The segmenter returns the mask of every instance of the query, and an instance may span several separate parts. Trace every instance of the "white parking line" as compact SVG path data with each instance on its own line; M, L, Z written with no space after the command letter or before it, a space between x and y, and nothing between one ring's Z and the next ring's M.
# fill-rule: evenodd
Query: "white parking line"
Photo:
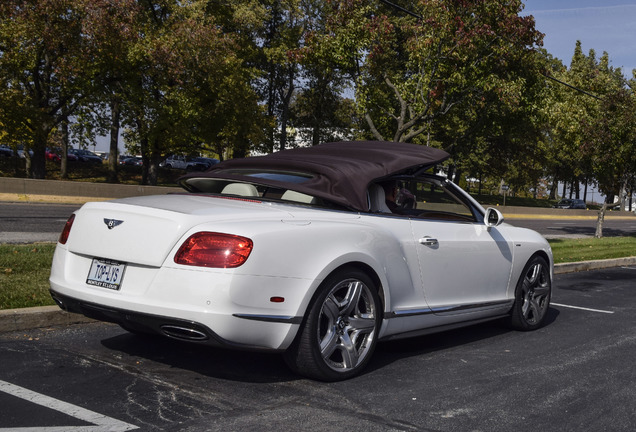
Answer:
M611 314L615 313L613 311L609 311L594 309L569 305L558 304L556 303L551 303L551 305L556 306L568 308L583 310L588 311L602 313Z
M138 427L91 411L44 395L32 391L4 381L0 381L0 391L4 392L27 401L52 409L70 416L95 425L96 426L74 426L76 427L62 426L31 427L9 428L0 428L0 431L39 432L117 432L138 429Z

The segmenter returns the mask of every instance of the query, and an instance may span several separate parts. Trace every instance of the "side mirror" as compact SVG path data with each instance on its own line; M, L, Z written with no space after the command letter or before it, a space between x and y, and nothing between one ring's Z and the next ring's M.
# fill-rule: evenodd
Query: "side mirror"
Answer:
M495 227L501 225L504 221L504 217L500 211L494 208L490 207L486 211L484 219L484 222L487 227Z

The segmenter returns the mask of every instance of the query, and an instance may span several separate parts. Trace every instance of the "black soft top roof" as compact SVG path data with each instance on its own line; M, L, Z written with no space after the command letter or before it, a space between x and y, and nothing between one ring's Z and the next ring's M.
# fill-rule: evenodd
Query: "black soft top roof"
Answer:
M188 180L205 178L224 179L267 185L292 190L322 198L355 210L368 211L367 191L369 184L390 175L415 172L430 167L447 159L450 155L441 149L405 143L373 141L355 141L326 143L316 146L286 150L262 156L228 160L215 165L206 172L189 174L179 179L181 186L192 192L201 192ZM310 175L309 179L301 183L289 182L249 176L249 171L262 170L282 171ZM247 170L244 176L240 170Z

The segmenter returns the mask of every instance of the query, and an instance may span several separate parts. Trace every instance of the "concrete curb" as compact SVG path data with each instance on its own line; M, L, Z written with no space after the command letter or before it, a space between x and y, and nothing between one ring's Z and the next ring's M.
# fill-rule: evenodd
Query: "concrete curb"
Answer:
M562 274L594 270L626 266L636 265L636 257L624 257L626 258L609 259L603 260L585 261L569 263L554 264L554 274Z
M45 306L41 307L36 307L17 309L0 310L0 333L19 331L24 331L39 328L43 328L55 326L64 326L95 321L91 319L79 314L65 312L57 306Z
M95 321L79 314L65 312L56 306L45 306L41 307L37 307L18 309L0 310L0 333L5 333L17 331L25 331L39 328L43 328L57 326L65 326L83 323L93 322ZM554 267L554 274L562 274L617 267L636 265L636 257L629 257L624 258L556 264Z

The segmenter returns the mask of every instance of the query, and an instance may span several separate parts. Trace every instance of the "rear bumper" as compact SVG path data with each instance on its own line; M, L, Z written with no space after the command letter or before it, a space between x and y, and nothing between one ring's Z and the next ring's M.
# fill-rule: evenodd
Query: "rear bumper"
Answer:
M60 308L66 311L80 314L96 320L118 324L128 331L160 335L175 339L218 347L235 349L269 351L280 351L282 350L267 347L237 343L224 339L204 324L192 321L122 309L96 304L61 294L51 289L50 294Z

